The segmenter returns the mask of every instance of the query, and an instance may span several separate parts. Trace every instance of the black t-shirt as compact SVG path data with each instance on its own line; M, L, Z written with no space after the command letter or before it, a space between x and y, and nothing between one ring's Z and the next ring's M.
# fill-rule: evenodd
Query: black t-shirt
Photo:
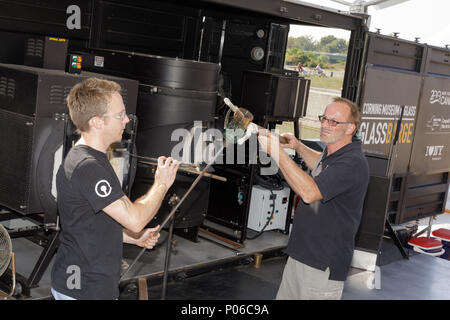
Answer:
M58 171L56 181L61 230L59 238L60 242L52 270L52 287L59 292L68 296L78 299L117 299L119 295L118 284L120 276L123 243L122 226L103 211L104 208L124 195L119 181L107 158L106 154L84 145L77 145L70 150Z
M307 204L300 200L295 215L291 234L286 251L291 257L305 264L323 271L330 267L330 280L344 281L347 277L354 251L354 240L361 220L363 204L369 180L369 170L367 161L361 149L361 143L358 139L328 156L326 148L311 174L324 199Z

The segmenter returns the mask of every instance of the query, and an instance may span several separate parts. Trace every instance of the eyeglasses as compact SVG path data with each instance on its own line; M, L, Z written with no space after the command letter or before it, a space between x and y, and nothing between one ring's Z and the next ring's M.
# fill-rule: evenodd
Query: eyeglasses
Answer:
M323 123L325 122L323 121L328 121L328 125L332 127L336 127L339 124L350 124L354 122L345 122L337 121L333 119L330 119L326 117L323 115L319 115L318 117L320 122Z
M107 117L110 116L114 118L119 120L124 121L125 117L126 119L127 113L126 115L126 110L123 110L122 112L110 115L106 114L107 115L103 115L103 117Z

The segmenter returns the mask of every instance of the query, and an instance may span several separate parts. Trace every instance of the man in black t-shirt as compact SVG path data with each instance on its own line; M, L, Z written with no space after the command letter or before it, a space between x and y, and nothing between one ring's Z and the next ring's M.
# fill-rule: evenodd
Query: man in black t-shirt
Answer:
M123 242L134 244L142 247L151 248L155 245L159 237L159 227L143 229L157 212L168 189L173 184L179 164L171 158L159 157L153 185L146 194L133 202L123 193L120 183L105 153L111 144L121 140L125 126L129 122L120 92L120 85L114 82L95 78L91 78L74 86L67 97L67 102L72 121L81 133L81 138L68 153L58 171L56 182L58 197L58 206L61 224L60 243L52 269L52 293L56 299L117 299L119 295L118 285L120 277Z
M289 257L284 270L281 284L276 299L341 299L343 288L351 263L354 247L354 240L361 220L363 204L369 180L369 171L367 161L361 149L361 141L353 138L358 129L360 121L358 107L352 102L343 98L334 98L333 102L325 109L324 115L318 116L321 123L320 139L327 146L322 153L310 149L290 134L283 135L289 140L287 144L279 144L278 139L264 131L258 138L262 149L275 160L289 185L301 198L295 214L292 230L286 251ZM311 171L310 176L296 165L281 148L293 148L303 159Z

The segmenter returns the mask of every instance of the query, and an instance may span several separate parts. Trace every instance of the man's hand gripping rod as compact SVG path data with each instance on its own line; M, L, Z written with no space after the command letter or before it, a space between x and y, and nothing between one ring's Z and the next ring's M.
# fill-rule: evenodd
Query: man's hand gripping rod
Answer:
M251 134L256 134L268 131L268 130L260 126L253 123L253 115L248 110L240 108L236 106L231 102L229 98L224 98L224 102L234 113L233 119L237 120L237 122L240 122L246 131L245 137L240 138L236 143L241 144L250 137ZM280 136L274 133L270 133L273 135L278 137L281 144L287 144L288 140L282 136Z

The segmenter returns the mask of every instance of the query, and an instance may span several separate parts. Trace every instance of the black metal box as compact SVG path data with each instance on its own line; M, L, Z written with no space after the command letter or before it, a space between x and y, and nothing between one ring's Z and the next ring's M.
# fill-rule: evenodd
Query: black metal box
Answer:
M68 46L68 39L53 37L44 37L34 36L27 39L26 49L25 53L24 62L25 65L60 70L65 70Z
M282 118L287 120L301 117L306 109L309 94L310 80L294 76L287 76L283 74L252 71L245 71L243 78L243 86L240 106L248 109L253 114L256 119L262 119L266 116Z

